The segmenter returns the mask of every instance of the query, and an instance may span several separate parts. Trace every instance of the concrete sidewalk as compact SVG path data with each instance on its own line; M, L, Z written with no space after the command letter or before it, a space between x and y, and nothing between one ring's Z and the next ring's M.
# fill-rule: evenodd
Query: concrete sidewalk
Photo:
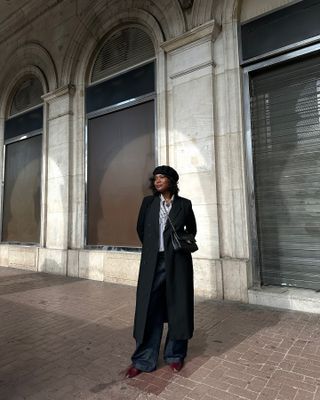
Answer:
M130 356L133 350L132 327L135 297L135 288L92 281L73 279L0 267L0 400L67 400L71 399L108 400L160 399L165 400L257 400L320 400L320 315L277 310L238 304L199 300L196 305L196 334L190 343L187 362L180 374L173 374L161 361L157 371L151 374L142 374L132 380L124 379L123 372L130 362Z

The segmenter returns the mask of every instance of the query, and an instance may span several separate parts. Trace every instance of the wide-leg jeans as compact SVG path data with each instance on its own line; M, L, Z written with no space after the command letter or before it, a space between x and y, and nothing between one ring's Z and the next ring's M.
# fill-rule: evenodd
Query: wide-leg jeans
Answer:
M144 338L142 343L137 343L136 349L132 357L132 362L133 366L142 371L149 372L156 369L163 330L164 322L166 318L167 311L166 298L166 276L164 252L158 252L157 264L152 289L148 313ZM188 340L176 340L170 339L170 332L168 329L164 350L164 361L168 364L176 362L183 361L187 354Z

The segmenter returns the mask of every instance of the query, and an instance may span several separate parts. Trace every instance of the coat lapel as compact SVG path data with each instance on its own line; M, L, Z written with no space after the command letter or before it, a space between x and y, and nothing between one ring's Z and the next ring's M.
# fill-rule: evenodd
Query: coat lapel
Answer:
M153 225L156 235L156 237L159 237L159 219L160 203L160 199L156 195L150 207L150 218L152 222L152 227Z

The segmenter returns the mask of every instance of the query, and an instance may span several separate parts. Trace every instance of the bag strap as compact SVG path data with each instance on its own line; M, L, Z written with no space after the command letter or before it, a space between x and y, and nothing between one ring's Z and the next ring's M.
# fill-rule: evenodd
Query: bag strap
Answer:
M165 205L164 204L164 208L168 218L170 224L172 228L175 235L178 236L178 235L172 222L168 212Z

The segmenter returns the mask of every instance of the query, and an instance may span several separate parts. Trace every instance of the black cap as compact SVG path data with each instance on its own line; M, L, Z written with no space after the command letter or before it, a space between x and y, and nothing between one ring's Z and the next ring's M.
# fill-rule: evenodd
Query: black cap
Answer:
M154 169L153 174L154 175L160 174L168 177L172 179L176 182L178 182L179 178L179 176L176 170L169 166L163 165L161 166L159 166Z

